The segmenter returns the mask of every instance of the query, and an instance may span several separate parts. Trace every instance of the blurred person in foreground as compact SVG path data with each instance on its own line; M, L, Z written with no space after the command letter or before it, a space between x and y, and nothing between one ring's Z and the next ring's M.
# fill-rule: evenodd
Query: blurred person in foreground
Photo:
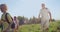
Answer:
M10 23L12 23L12 19L11 16L7 11L7 5L5 4L1 4L0 7L0 9L2 13L1 19L3 27L3 28L2 32L9 32L10 28Z
M51 20L52 19L51 14L48 8L45 7L45 4L43 3L41 5L42 8L41 9L38 17L41 18L41 32L50 32L48 31L49 30L49 20ZM49 18L50 18L50 19Z

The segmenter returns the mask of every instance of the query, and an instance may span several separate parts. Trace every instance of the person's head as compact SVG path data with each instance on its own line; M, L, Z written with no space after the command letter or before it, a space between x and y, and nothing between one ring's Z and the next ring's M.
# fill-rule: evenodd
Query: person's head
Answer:
M5 13L7 10L7 5L5 4L1 4L0 7L1 12Z
M16 16L14 16L14 20L16 20Z
M45 8L45 4L43 2L41 5L43 9Z

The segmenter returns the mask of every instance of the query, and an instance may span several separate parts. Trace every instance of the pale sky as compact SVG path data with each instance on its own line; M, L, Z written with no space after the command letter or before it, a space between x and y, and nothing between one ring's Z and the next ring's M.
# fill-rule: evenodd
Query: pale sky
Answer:
M59 15L60 11L60 0L0 0L0 4L5 4L3 3L7 4L8 8L8 12L13 16L11 17L16 16L24 16L29 18L34 16L37 17L38 17L39 12L41 8L41 4L44 3L45 3L47 8L49 8L50 12L52 13L52 17L55 19L60 20L60 13ZM0 13L0 18L1 16L1 11Z

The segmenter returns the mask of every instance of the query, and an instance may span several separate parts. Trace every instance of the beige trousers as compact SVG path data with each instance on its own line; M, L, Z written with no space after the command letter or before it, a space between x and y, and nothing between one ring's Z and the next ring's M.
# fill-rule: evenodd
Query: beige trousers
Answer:
M49 20L47 19L48 20L44 19L41 19L41 31L44 31L45 32L48 27L49 29Z

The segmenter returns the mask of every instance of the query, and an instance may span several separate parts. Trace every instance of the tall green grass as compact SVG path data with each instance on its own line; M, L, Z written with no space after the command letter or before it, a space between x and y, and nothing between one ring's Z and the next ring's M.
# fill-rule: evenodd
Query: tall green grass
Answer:
M19 30L21 32L40 32L40 25L38 24L31 24L29 25L22 25Z
M39 28L41 27L40 24L32 24L28 25L24 25L20 26L19 31L20 32L40 32L41 29ZM59 23L60 25L60 21L56 21L58 22L51 22L49 28L49 32L57 32L59 30L57 29L59 25L60 28Z
M17 31L22 32L41 32L40 29L41 31L40 26L41 28L40 24L27 24L29 25L25 25L19 26L19 30ZM50 22L49 31L50 32L57 32L59 30L57 28L59 27L60 29L60 21L55 21L57 22ZM0 31L1 31L1 30L0 29Z

